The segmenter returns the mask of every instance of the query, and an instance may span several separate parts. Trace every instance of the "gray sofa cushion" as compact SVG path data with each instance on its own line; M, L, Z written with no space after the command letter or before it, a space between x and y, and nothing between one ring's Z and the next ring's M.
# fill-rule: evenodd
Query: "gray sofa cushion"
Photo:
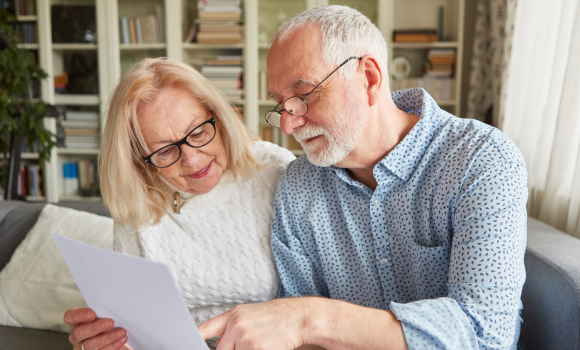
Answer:
M520 342L524 344L527 350L542 349L575 350L580 349L580 240L562 232L535 219L528 218L528 238L525 259L527 278L523 288L522 297L523 307L522 315L523 321Z

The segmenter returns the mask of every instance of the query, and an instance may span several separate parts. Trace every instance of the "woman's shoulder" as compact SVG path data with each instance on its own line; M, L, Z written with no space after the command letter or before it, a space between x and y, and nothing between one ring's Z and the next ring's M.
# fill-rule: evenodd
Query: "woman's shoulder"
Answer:
M296 157L290 151L285 148L279 146L270 142L258 140L251 142L250 147L252 154L258 163L259 163L263 166L269 166L273 165L277 166L282 165L285 169L289 163L296 159Z
M260 169L256 173L258 179L262 179L258 182L268 187L271 191L275 190L278 180L288 166L288 164L295 160L296 158L289 150L272 143L264 141L253 141L250 146L253 156L260 165Z

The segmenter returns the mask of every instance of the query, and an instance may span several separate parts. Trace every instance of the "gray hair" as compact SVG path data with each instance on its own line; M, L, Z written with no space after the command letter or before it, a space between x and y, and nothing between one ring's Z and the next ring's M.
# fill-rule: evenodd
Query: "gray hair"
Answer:
M388 51L386 41L379 30L368 18L358 11L347 6L334 5L313 8L302 13L282 24L277 30L272 37L271 43L282 41L291 35L295 30L312 25L318 26L320 30L322 39L322 53L324 63L331 67L336 67L350 56L362 56L366 54L371 54L378 58L379 64L386 76L388 72ZM340 73L346 81L350 78L356 69L356 65L351 64L341 68Z

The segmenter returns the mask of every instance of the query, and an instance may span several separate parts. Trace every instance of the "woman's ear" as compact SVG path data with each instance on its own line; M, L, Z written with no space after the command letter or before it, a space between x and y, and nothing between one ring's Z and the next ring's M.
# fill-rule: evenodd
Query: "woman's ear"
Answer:
M368 96L369 106L372 106L378 103L380 96L380 92L381 86L383 82L383 73L376 57L370 54L365 56L361 59L362 67L364 71L365 77L364 85Z

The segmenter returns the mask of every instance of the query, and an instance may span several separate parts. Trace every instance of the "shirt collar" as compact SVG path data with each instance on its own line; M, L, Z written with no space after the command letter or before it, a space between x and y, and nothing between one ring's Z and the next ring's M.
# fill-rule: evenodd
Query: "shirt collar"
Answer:
M419 121L405 137L393 150L374 167L373 173L375 178L379 184L387 179L385 169L406 182L411 176L430 144L437 126L441 110L432 97L423 88L416 88L398 91L391 93L394 102L397 107L405 112L417 115L421 117ZM331 166L331 171L344 181L352 185L357 185L356 181L352 180L344 169Z
M441 110L432 97L422 88L409 89L393 92L392 97L397 107L405 112L417 115L421 117L419 121L396 147L374 167L373 173L379 184L384 173L383 168L387 169L402 180L407 181L411 176L430 144L434 134Z

